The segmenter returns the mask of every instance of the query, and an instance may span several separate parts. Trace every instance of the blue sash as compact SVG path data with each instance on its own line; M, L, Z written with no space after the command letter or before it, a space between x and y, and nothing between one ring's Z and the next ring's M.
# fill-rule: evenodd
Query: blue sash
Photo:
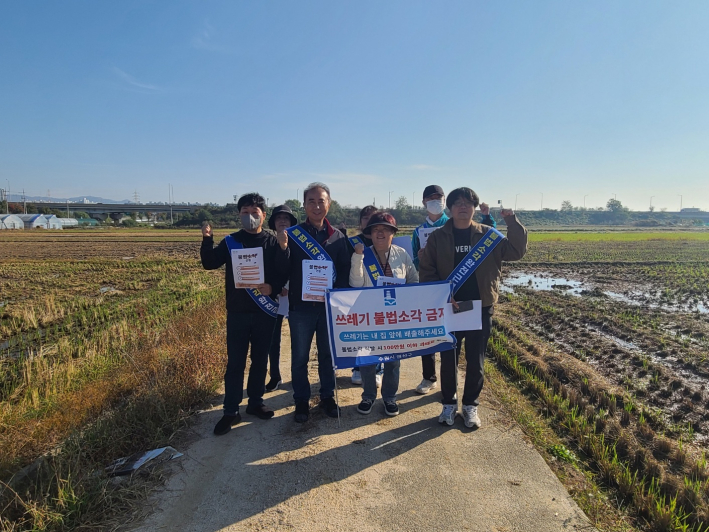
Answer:
M273 301L270 297L263 294L257 289L253 288L245 289L250 296L259 307L268 315L274 318L277 318L279 304ZM243 245L235 240L230 234L225 239L227 246L230 251L244 249Z
M377 287L377 280L379 276L384 276L384 272L382 270L378 260L375 256L373 250L369 247L364 248L364 256L363 260L365 269L371 280L373 286Z
M501 232L494 228L490 228L485 235L481 238L476 247L472 248L446 279L452 283L452 294L454 295L457 291L468 279L479 266L489 255L493 250L505 237Z
M333 263L333 282L336 277L336 272L334 266L334 262L329 255L324 249L324 247L315 241L311 235L300 226L293 226L286 229L286 231L291 238L308 256L310 260L326 260Z
M366 248L366 245L360 236L355 236L353 237L349 237L348 240L353 248L358 244L363 244Z

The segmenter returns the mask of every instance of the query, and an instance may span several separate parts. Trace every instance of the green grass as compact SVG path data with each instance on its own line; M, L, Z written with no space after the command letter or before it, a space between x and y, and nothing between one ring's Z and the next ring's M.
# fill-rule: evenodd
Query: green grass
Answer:
M566 232L549 232L539 233L531 232L529 235L529 242L547 242L551 241L564 242L636 242L659 241L694 241L709 242L709 231L705 232L644 232L640 231L616 232L590 232L583 232L574 233Z

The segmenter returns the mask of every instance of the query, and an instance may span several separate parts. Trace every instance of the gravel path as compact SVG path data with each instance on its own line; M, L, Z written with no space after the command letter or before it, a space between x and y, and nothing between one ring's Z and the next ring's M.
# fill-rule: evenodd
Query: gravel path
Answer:
M300 531L438 531L535 532L577 530L595 530L535 449L526 442L520 429L498 408L495 398L484 391L480 410L483 427L475 432L465 428L460 417L452 428L438 425L440 393L421 396L412 391L420 379L421 364L419 358L402 362L399 400L401 415L391 418L385 416L380 398L367 417L356 412L362 389L349 384L350 370L338 372L339 397L343 412L340 423L314 408L309 422L303 425L294 424L291 385L266 396L266 403L277 412L273 419L265 421L244 414L244 421L225 436L213 437L212 428L222 414L219 406L203 413L194 428L198 436L171 474L164 490L159 491L149 500L150 514L138 530L229 531L285 530ZM313 397L317 396L317 370L312 367ZM287 352L280 363L286 376L290 361ZM284 352L290 342L284 326Z

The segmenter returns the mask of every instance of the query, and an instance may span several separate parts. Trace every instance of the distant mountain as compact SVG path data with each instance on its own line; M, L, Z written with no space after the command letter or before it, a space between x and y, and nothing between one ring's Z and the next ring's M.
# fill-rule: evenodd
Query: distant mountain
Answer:
M116 200L93 196L85 196L65 198L42 196L26 196L25 199L28 202L65 202L78 203L86 200L92 203L123 204L133 202L130 200L126 199L118 201ZM9 196L9 202L19 202L23 201L22 195L11 193Z

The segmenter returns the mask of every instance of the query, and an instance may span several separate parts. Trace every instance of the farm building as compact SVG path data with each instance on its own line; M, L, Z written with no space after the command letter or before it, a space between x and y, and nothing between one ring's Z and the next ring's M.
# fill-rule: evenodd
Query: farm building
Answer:
M49 229L63 229L63 225L60 220L56 215L45 215L47 222L46 228Z
M24 229L24 223L21 218L16 215L5 214L7 215L0 215L0 230L5 229Z
M24 229L35 229L40 228L47 229L47 220L43 215L39 214L21 214L17 215L24 223Z
M79 223L77 219L73 218L57 218L60 223L61 223L63 228L74 227L78 227Z

